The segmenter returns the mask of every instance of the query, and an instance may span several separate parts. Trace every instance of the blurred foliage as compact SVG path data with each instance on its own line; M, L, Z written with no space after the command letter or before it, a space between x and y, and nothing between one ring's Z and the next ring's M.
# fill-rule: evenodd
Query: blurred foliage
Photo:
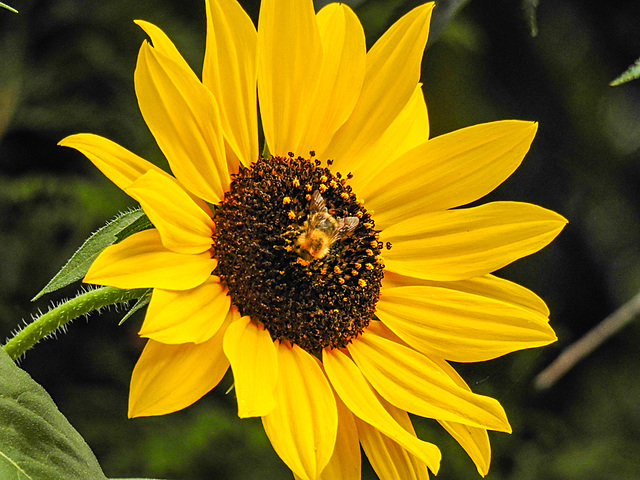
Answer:
M477 123L509 118L539 120L539 134L521 168L488 198L527 201L557 210L571 222L553 246L504 269L501 275L530 287L549 302L560 342L544 349L521 352L481 364L457 366L476 392L494 396L502 402L514 427L513 435L491 434L494 461L487 479L640 479L640 385L638 381L640 328L636 322L599 349L548 392L534 392L531 379L563 349L640 289L640 83L634 81L612 89L607 83L632 63L640 50L640 2L561 0L539 3L504 0L442 1L434 11L434 32L423 61L424 88L434 136ZM132 83L137 51L145 35L132 22L139 17L163 27L199 74L204 45L204 2L163 0L25 0L16 5L21 14L0 14L0 333L6 336L23 319L61 297L57 294L29 303L91 232L135 203L109 182L80 153L55 146L65 135L81 132L100 133L165 168L166 164L138 111ZM292 477L270 446L259 420L238 420L232 394L226 394L231 378L190 408L165 417L127 420L126 411L129 375L144 343L135 335L141 320L140 311L121 327L116 326L122 311L73 323L68 334L36 346L21 364L44 387L94 450L108 477L145 476L178 479L263 479ZM444 456L439 478L480 478L461 448L433 422L416 420L419 435L440 445ZM364 24L369 45L397 18L417 4L419 0L358 0L352 2ZM258 0L240 2L257 21ZM537 36L532 37L531 18L536 18ZM365 466L365 478L374 478L369 466ZM59 295L73 295L74 286Z

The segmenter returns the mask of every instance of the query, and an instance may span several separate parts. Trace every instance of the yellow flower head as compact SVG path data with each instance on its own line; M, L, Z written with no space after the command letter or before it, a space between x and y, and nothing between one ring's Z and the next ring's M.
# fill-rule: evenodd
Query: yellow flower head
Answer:
M490 452L487 430L511 431L504 411L496 400L473 393L447 362L480 362L517 350L545 345L555 340L544 302L528 290L490 273L546 246L567 223L560 215L530 204L502 201L459 210L493 190L519 166L538 128L533 122L505 121L479 125L431 139L419 76L433 2L417 7L398 20L367 53L362 25L345 4L330 4L315 14L311 0L262 0L257 31L236 0L207 0L207 51L200 81L165 34L153 24L137 21L152 40L142 44L135 73L135 88L142 115L171 166L172 176L107 139L88 134L68 136L60 144L81 150L112 181L139 202L155 228L136 233L103 251L86 274L86 282L123 288L154 288L140 335L149 339L132 375L129 416L161 415L187 407L216 386L231 366L240 417L259 416L276 452L299 479L360 479L360 445L382 479L403 472L412 478L427 478L427 468L436 474L440 460L439 448L416 437L407 412L437 420L466 450L483 476L489 470ZM258 157L257 101L270 156Z

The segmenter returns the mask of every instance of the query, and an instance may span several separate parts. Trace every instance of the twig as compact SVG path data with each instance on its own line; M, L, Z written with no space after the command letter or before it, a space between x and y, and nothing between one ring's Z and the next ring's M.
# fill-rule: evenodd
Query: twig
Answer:
M593 351L601 344L633 320L640 312L640 292L602 321L580 339L565 349L556 360L538 375L535 380L535 387L540 390L543 390L551 387L574 366Z

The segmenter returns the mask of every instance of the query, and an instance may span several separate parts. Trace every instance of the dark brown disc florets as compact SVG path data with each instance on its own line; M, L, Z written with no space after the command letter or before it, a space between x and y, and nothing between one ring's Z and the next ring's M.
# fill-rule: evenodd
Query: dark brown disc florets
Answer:
M212 246L218 265L214 272L228 288L232 301L242 313L263 324L274 340L287 340L310 352L316 352L325 347L343 348L368 325L379 297L383 268L380 252L382 245L374 228L374 222L339 173L334 175L317 160L291 156L260 159L251 166L234 175L229 190L215 212L214 220L216 225Z

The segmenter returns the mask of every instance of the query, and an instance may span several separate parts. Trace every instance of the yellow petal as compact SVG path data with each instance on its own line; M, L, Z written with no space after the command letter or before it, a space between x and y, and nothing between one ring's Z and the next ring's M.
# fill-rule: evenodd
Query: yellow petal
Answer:
M490 462L490 457L491 451L488 433L486 429L474 427L453 422L438 421L443 427L463 448L472 460L476 466L478 473L483 477L488 473Z
M179 291L174 290L154 289L144 322L139 333L140 337L146 337L165 344L194 343L201 343L209 339L217 333L228 314L231 304L227 291L219 282L218 277L210 276L203 284L189 290Z
M211 237L213 229L213 221L190 197L178 184L172 177L149 171L130 186L125 189L126 193L138 201L149 218L158 231L163 245L168 249L177 253L196 254L208 251L211 247Z
M164 415L180 410L194 403L218 384L228 369L229 365L222 348L222 341L226 327L236 313L230 312L225 323L218 333L206 342L197 344L189 343L177 345L168 345L152 340L148 341L132 373L129 401L129 418L144 416Z
M338 428L335 448L331 459L318 478L318 480L361 480L361 456L358 433L354 416L339 398L336 394L335 396L338 414Z
M383 229L394 223L428 212L446 209L467 204L480 198L492 191L514 172L528 151L537 129L537 123L517 121L500 121L466 128L433 139L409 151L389 164L385 169L378 170L367 187L360 193L367 201L367 207L375 211L376 226Z
M323 49L323 58L322 69L315 74L319 76L318 90L313 101L312 114L297 152L301 155L305 155L313 149L319 154L323 151L338 128L346 121L353 110L361 90L365 72L366 45L364 31L356 15L347 5L339 3L331 3L320 10L316 16Z
M84 279L86 283L111 286L122 288L160 288L174 290L185 290L194 288L207 280L217 263L208 252L194 255L180 254L168 250L162 245L158 231L154 228L136 233L126 238L119 243L108 247L104 249L92 264Z
M546 304L540 297L530 290L513 282L492 275L488 275L457 281L437 282L405 276L386 271L382 283L382 290L402 286L427 286L447 288L485 297L504 302L519 308L524 308L541 314L545 317L549 316L550 312Z
M382 480L394 480L398 479L409 480L425 480L429 479L426 465L396 442L373 427L356 417L356 423L362 447L378 477ZM409 417L406 412L399 409L390 404L383 399L378 397L381 403L398 424L415 436L415 431Z
M148 126L168 161L174 174L187 189L210 203L217 203L222 197L230 182L225 153L221 122L217 104L210 91L200 83L194 73L153 48L145 41L141 47L134 76L136 93L141 112Z
M484 477L488 473L491 459L491 449L488 434L485 429L473 427L452 422L438 421L445 429L463 448L474 462L479 474ZM452 366L442 359L432 358L461 388L471 391L469 387Z
M230 145L235 157L244 165L248 166L258 158L257 105L256 93L257 61L257 34L253 23L236 0L206 0L207 20L207 39L202 76L204 85L211 91L218 102L225 138ZM237 172L238 165L230 164L228 169L232 173Z
M385 131L379 140L367 148L353 154L349 162L349 169L354 175L349 183L361 198L369 199L371 190L377 187L376 183L370 183L375 174L409 150L428 141L429 135L429 123L427 110L422 89L422 84L418 84L408 103Z
M145 33L150 37L154 49L173 61L182 69L186 71L191 71L191 68L179 52L175 45L165 33L160 28L153 24L143 20L135 20L134 23L144 30Z
M67 137L60 141L59 145L76 149L82 153L108 178L120 188L124 190L146 172L152 170L164 175L168 175L155 165L147 161L114 142L98 135L90 134L76 134Z
M184 59L168 36L159 28L151 23L140 20L136 20L135 23L143 29L148 34L152 41L154 51L158 52L178 65L178 67L192 77L191 81L199 82L191 68ZM236 162L233 171L237 170L238 165ZM255 101L253 107L254 117L255 115ZM255 89L255 79L254 81L254 91ZM223 161L221 157L219 161Z
M337 349L331 350L324 348L323 353L323 364L333 387L342 400L352 413L395 441L427 465L434 474L438 472L441 456L439 449L434 445L420 440L406 430L390 415L377 398L374 391L358 368L346 354Z
M445 429L465 450L474 462L481 476L485 476L489 469L491 450L487 430L482 428L457 423L437 420ZM433 356L429 359L436 363L459 387L471 392L471 390L466 383L455 370L444 360ZM368 331L372 331L381 336L400 344L406 345L401 339L385 326L383 322L377 321L373 321L368 327ZM378 395L379 398L385 407L394 417L397 421L407 429L413 432L410 420L408 426L404 424L398 414L404 414L406 417L406 412L400 410L387 402ZM366 447L363 446L366 452Z
M378 393L392 404L401 409L424 417L452 421L474 426L503 431L511 431L504 410L495 399L475 394L458 386L439 366L423 355L409 348L377 335L372 331L366 329L358 339L348 345L348 349L359 368Z
M262 418L265 430L276 452L292 471L304 480L315 480L328 463L333 453L336 440L338 419L335 399L330 386L316 359L296 345L290 346L277 342L279 372L276 387L276 396L277 406L267 415Z
M410 11L389 28L367 53L365 78L360 96L350 117L334 136L325 153L325 157L335 159L335 170L348 172L351 167L352 158L358 153L377 141L406 105L414 92L420 76L422 55L427 41L430 18L434 3L427 3Z
M382 240L392 242L392 249L384 252L385 269L399 274L432 280L449 281L465 279L490 273L518 259L536 252L552 241L566 224L566 219L552 211L531 204L515 202L494 202L477 207L421 214L392 226L382 232Z
M268 331L252 322L248 316L244 316L232 323L227 330L223 345L225 354L229 360L233 373L238 405L238 416L242 418L267 415L277 405L274 393L278 371L278 361L276 349Z
M501 300L439 286L416 286L384 289L377 307L376 315L399 337L414 348L427 355L433 355L457 362L474 362L487 360L518 350L546 345L555 341L556 337L545 316L539 313Z
M291 151L297 150L312 111L313 100L318 80L318 73L322 67L322 47L312 1L308 0L285 1L277 0L263 0L261 4L258 25L258 95L265 138L271 154L284 156Z
M151 163L134 154L123 147L105 138L92 134L77 134L66 137L58 145L74 148L84 154L108 178L120 188L124 190L146 173L151 170L165 176L173 178L168 173ZM204 211L212 215L211 210L205 202L192 194L189 194L193 201L199 205Z

